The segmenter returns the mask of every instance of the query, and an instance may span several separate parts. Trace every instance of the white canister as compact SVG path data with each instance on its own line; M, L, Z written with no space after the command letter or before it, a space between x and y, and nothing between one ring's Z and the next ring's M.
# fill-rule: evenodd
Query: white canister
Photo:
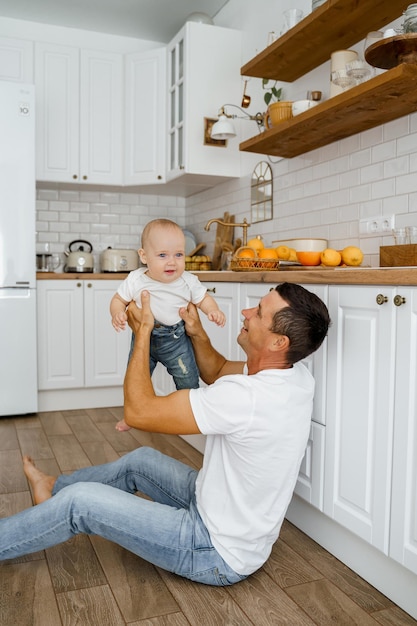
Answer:
M331 79L332 73L333 72L346 69L346 64L358 59L358 53L353 50L336 50L331 55L330 82L330 97L337 95L344 92L345 88L339 86L333 83Z

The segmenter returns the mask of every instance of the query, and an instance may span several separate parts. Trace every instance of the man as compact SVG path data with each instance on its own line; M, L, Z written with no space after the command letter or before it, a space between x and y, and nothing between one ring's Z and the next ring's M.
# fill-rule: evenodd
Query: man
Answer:
M165 397L155 396L149 373L149 343L154 322L150 309L148 291L142 294L142 311L134 304L128 308L129 323L136 337L135 346L125 377L125 420L129 426L155 432L183 434L204 433L207 437L203 468L199 472L150 448L140 448L110 464L84 469L56 479L39 471L28 457L24 461L25 472L32 485L37 506L0 521L0 559L12 558L60 543L79 533L97 534L117 543L156 565L198 582L214 585L228 585L243 580L265 562L277 537L294 488L309 433L314 386L312 376L299 361L318 348L326 336L330 321L327 309L319 298L298 285L282 283L262 298L258 306L242 312L245 319L237 341L246 353L247 362L229 362L212 348L193 304L180 311L191 338L201 376L210 385L205 388L177 391ZM145 492L153 501L133 496L137 491Z

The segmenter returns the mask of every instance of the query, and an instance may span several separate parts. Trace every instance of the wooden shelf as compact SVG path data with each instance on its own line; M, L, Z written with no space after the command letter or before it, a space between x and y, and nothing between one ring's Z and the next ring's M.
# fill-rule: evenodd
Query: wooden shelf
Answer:
M328 0L324 4L308 15L303 20L241 68L241 75L292 82L328 60L333 51L346 48L364 39L369 32L381 28L399 17L409 4L409 0Z
M406 115L417 110L417 64L402 64L386 72L350 89L279 125L241 143L239 150L282 157L291 158Z

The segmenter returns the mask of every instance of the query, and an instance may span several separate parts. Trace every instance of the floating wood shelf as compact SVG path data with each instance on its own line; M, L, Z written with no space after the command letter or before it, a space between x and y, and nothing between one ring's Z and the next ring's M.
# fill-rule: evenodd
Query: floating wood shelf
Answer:
M399 17L409 4L408 0L328 0L241 68L241 75L292 82L327 61L333 51L347 48L365 38L368 32L383 27Z
M417 64L402 64L390 70L325 101L301 114L241 143L239 150L289 158L294 157L398 118L411 113L417 110Z

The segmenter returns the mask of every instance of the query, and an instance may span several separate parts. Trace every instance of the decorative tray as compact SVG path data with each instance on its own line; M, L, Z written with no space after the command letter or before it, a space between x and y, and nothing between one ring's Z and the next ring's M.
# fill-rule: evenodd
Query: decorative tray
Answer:
M406 33L382 39L369 46L365 51L365 59L372 66L383 69L391 69L402 63L406 63L417 64L417 33Z

